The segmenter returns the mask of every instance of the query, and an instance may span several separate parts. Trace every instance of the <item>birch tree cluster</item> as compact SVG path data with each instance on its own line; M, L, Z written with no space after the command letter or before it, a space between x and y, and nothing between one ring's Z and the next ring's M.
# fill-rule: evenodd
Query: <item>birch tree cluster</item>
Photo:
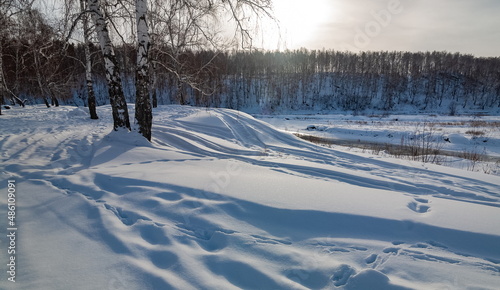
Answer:
M232 20L235 35L232 40L238 40L242 47L251 46L252 37L251 26L255 24L255 19L263 15L270 16L271 0L169 0L165 1L149 0L72 0L50 1L56 9L45 13L59 16L58 31L53 31L44 18L41 8L49 2L19 1L19 5L11 5L13 1L1 1L0 5L0 20L1 24L0 43L0 59L4 59L4 44L11 43L7 31L8 27L16 25L29 32L38 31L34 34L24 33L13 38L14 42L22 40L28 42L28 54L32 59L40 96L49 108L47 96L51 98L54 105L58 105L57 93L70 75L65 72L53 81L53 76L46 76L42 71L48 68L58 72L69 66L63 66L55 61L58 52L72 59L70 45L81 21L81 40L84 50L84 60L79 59L85 70L85 79L91 118L98 118L95 108L96 104L92 73L93 66L91 53L92 37L97 41L101 52L109 99L112 109L114 129L136 130L151 141L152 109L150 92L155 83L155 77L150 76L152 67L161 66L175 77L179 88L187 86L204 91L191 75L187 74L184 64L185 55L184 51L210 48L217 51L227 43L219 38L221 34L219 22L223 20ZM130 43L134 44L135 54L134 74L135 98L135 115L133 127L130 123L127 102L123 87L123 64L117 56L115 50L117 45L125 46ZM19 101L18 93L9 90L4 71L4 64L0 63L1 100L3 104L6 92L11 93L11 97L24 106L24 101ZM165 56L169 61L165 63L151 61L151 56ZM25 90L25 94L35 97L32 91ZM52 47L58 41L64 42L57 47ZM27 18L35 20L28 23L22 21ZM160 44L151 52L152 44ZM208 61L202 68L211 65ZM27 55L23 54L22 59L27 59ZM43 43L37 41L41 36ZM10 17L18 13L19 17Z
M500 57L483 58L465 54L444 52L353 52L328 50L307 50L267 51L255 49L252 43L259 17L272 18L272 2L268 0L62 0L50 9L36 1L21 0L13 1L0 0L0 102L5 105L44 102L48 108L62 103L89 106L91 119L98 119L95 106L111 104L115 129L136 130L149 140L151 139L152 109L160 104L176 104L224 107L243 110L260 110L265 113L293 110L341 110L360 111L372 109L389 111L408 106L423 111L444 108L452 115L461 109L485 110L500 107ZM133 119L130 123L127 103L135 103Z

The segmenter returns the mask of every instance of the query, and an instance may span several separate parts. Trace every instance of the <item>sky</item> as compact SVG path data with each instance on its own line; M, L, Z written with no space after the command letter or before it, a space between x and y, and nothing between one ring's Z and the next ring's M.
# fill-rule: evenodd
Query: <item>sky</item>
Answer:
M496 0L274 0L275 14L279 21L280 29L273 29L271 25L265 25L261 46L269 49L284 48L294 49L302 47L310 49L328 49L358 51L374 50L421 51L449 51L486 57L493 56L500 56L500 1Z

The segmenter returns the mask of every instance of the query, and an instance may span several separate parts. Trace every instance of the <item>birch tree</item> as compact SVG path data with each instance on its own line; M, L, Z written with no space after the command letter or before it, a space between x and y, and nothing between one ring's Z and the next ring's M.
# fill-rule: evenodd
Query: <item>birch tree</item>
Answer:
M108 25L105 18L104 13L101 8L101 4L99 0L88 0L88 10L91 12L102 53L103 55L106 73L106 77L108 85L108 89L114 124L114 130L118 130L120 128L131 129L128 110L122 87L119 66L114 51L111 39L109 34Z
M154 1L155 11L155 22L163 23L160 27L164 29L166 39L168 43L166 47L171 48L164 53L172 59L173 68L166 64L161 64L165 68L176 75L178 85L177 94L182 94L182 87L186 84L203 94L207 93L206 86L202 85L208 81L199 79L207 77L204 72L215 57L211 59L192 75L188 75L180 56L185 54L187 50L201 48L217 48L221 44L218 40L218 31L213 29L216 23L224 17L228 17L233 20L242 46L251 46L252 34L247 26L256 20L251 17L258 17L264 15L271 17L271 0L204 0L200 1L173 0L169 1ZM136 85L136 106L135 117L139 132L147 139L151 141L152 109L149 93L149 51L150 41L148 23L148 12L147 0L135 0L136 18L137 50Z
M82 15L82 19L84 42L85 68L85 72L87 92L88 97L87 98L90 116L91 119L99 119L96 111L96 100L94 91L93 87L92 72L92 63L90 49L90 29L88 21L87 13L85 13L88 5L87 0L80 0L80 8Z
M136 102L135 117L139 131L146 139L151 140L152 116L152 108L149 96L149 49L150 43L147 17L148 9L147 0L136 0L136 16L137 38L137 55L136 78Z
M235 21L235 26L239 34L243 46L251 42L251 34L246 26L250 21L250 15L258 16L261 14L270 15L271 0L206 0L194 2L186 0L156 1L156 7L162 7L165 11L169 11L165 20L170 40L176 39L180 44L177 48L189 50L193 48L187 44L186 39L190 43L207 43L209 48L217 47L215 33L210 31L211 25L217 23L218 17L223 18L228 16ZM135 120L139 133L151 141L152 109L149 93L150 88L149 67L150 32L148 25L148 0L136 0L134 5L135 11L135 31L137 38L136 83L136 101ZM101 0L87 0L88 4L86 9L91 12L104 60L110 98L113 113L114 129L123 128L131 129L128 112L121 82L119 66L117 62L111 40L107 22L112 20L103 12ZM125 2L117 1L115 7L122 5L126 10L129 5ZM178 54L174 54L174 64L179 67ZM205 16L209 16L213 19L208 22ZM178 17L171 17L173 11ZM201 69L205 69L208 65L203 65ZM194 89L199 89L195 84ZM87 85L89 78L87 73ZM183 78L183 82L189 78Z
M6 12L3 10L6 10L2 3L0 7L0 116L2 113L2 106L4 102L4 98L6 94L5 83L3 69L3 46L5 30L7 24L6 21Z

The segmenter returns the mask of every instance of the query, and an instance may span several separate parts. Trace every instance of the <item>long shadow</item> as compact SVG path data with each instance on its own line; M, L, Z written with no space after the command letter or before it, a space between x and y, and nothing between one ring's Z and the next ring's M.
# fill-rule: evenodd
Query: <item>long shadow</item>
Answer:
M195 223L205 220L209 221L211 213L223 213L237 220L242 221L265 231L271 235L296 242L318 237L370 239L392 242L392 241L433 242L444 245L456 252L486 258L500 259L500 230L498 235L483 234L435 226L407 220L393 220L367 216L311 210L300 210L282 209L222 195L212 192L206 192L202 195L198 189L170 184L162 184L163 188L198 199L204 204L214 200L223 201L216 207L212 207L187 218L177 221L181 227L199 227ZM210 230L235 231L239 229L231 229L215 228ZM202 226L213 225L213 221L203 222Z
M394 164L384 161L371 159L316 146L291 136L282 137L293 146L268 145L266 149L299 157L306 157L307 161L323 165L332 165L331 169L322 169L306 166L288 164L275 159L269 160L255 158L264 152L254 148L239 149L223 147L212 142L207 142L186 132L182 132L182 139L177 137L178 131L164 128L162 134L167 134L171 145L183 153L188 154L195 152L197 157L204 156L220 159L232 159L247 163L269 168L287 174L310 176L312 178L320 178L344 182L358 186L396 191L418 195L433 195L437 197L456 199L473 203L499 207L500 192L491 191L487 188L498 188L496 185L470 178L445 173L433 172L431 177L429 171L410 166L398 165L396 169ZM399 178L395 175L389 180L390 172L407 172L406 177L410 175L423 176L438 184L416 184L406 178ZM464 188L457 189L447 187L443 184L438 183L439 179L447 180L451 178L463 180ZM374 176L383 178L371 178L364 176L356 175L356 171L369 171ZM482 187L481 192L491 197L482 196L473 192ZM334 168L342 168L350 170L353 174L342 172ZM187 142L186 138L192 142Z
M368 161L367 163L380 164L388 164L393 167L393 164L385 162L381 160L374 160L343 152L336 151L307 142L291 134L284 133L275 129L265 122L244 116L245 115L238 112L227 111L227 110L222 111L214 109L219 119L227 119L231 121L228 125L225 135L223 131L216 133L212 133L212 131L207 131L207 128L198 124L193 124L174 120L170 123L178 128L182 128L188 131L206 134L209 132L216 137L223 139L227 138L227 132L230 128L229 127L235 125L247 134L238 134L238 130L231 129L232 134L235 139L244 139L247 135L258 141L264 140L267 142L257 142L259 145L272 146L280 143L288 145L285 149L294 150L289 147L294 147L304 149L299 153L304 154L305 149L317 154L321 153L332 157L333 154L336 158L344 158L349 160L356 159ZM239 140L241 145L246 143L241 140Z
M85 222L75 222L74 218L70 218L57 210L52 210L50 206L40 205L25 208L25 210L33 213L50 210L57 220L88 239L99 243L103 245L113 252L121 256L126 256L133 257L134 254L129 245L119 238L118 233L109 230L110 225L105 220L103 216L103 210L93 204L83 200L79 203L78 212L72 214L81 214L87 218ZM127 267L133 269L135 273L143 280L145 285L151 285L155 289L176 289L162 278L146 271L133 264L128 264ZM79 198L76 195L72 198Z
M190 245L189 241L195 240L202 244L211 239L215 232L232 233L241 232L242 228L228 228L231 219L238 220L235 224L246 223L252 228L257 228L261 239L265 238L286 245L308 241L318 238L341 238L384 241L388 243L399 241L416 244L420 242L435 244L454 253L486 259L500 260L500 235L485 234L440 227L413 221L387 219L362 215L349 214L311 210L293 210L274 207L228 196L187 186L181 186L165 182L153 182L129 178L117 177L116 181L124 186L115 188L118 191L124 190L125 194L132 193L131 188L138 186L149 188L155 187L161 191L170 192L187 201L167 208L148 208L147 200L133 200L128 198L123 208L131 212L150 213L145 219L153 223L162 223L167 222L174 225L183 235L177 236L178 242ZM89 218L96 223L98 238L119 254L130 254L127 245L104 227L100 211L96 208L88 208ZM70 225L84 234L89 235L87 231L74 223ZM261 231L267 233L270 237L263 237ZM253 231L248 234L244 232L240 234L254 235Z

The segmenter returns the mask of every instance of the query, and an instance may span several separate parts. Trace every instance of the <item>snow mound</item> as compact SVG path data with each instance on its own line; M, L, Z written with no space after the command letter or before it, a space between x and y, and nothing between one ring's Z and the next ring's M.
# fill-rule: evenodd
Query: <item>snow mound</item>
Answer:
M371 269L367 269L358 274L351 278L350 283L346 285L345 289L356 290L373 289L371 290L406 290L410 288L400 286L396 286L391 284L388 277L382 273L378 271Z
M22 266L15 286L2 279L0 288L21 289L365 289L431 289L478 287L493 289L500 283L500 228L497 222L500 216L500 177L434 166L423 167L418 163L352 154L312 145L241 112L224 109L205 109L180 106L163 106L154 112L153 141L149 144L134 132L111 132L110 107L98 107L99 120L81 119L79 113L68 107L25 111L17 110L2 121L7 125L0 128L1 172L5 179L16 179L19 196L19 252L17 259ZM49 121L56 115L74 114L79 118L67 118L64 124ZM7 251L0 251L1 259L7 259ZM1 200L0 206L6 209L6 200ZM6 192L5 181L0 190Z
M69 111L68 110L67 116L70 118L79 117L83 117L85 118L89 116L89 112L88 108L77 107L73 109Z

